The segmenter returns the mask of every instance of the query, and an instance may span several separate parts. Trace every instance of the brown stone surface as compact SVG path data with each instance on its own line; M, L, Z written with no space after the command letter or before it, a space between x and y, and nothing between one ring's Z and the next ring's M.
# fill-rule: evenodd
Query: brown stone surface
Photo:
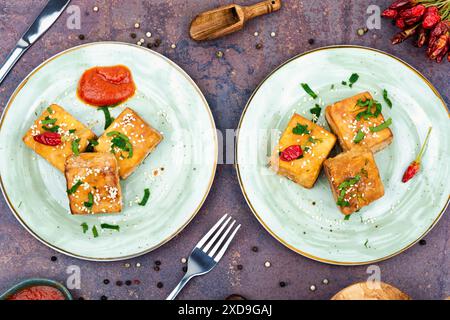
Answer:
M80 7L82 14L81 30L70 30L66 27L67 13L63 14L54 26L23 57L0 87L0 109L4 107L13 90L30 71L46 59L63 50L82 43L104 40L135 42L148 31L163 42L155 50L167 56L185 69L199 85L209 102L219 129L235 128L247 100L256 87L271 70L292 56L320 46L339 44L354 44L374 47L396 55L408 62L430 79L448 103L450 98L449 75L450 63L435 64L425 59L424 52L408 44L392 47L388 41L396 30L388 21L383 21L381 30L371 31L362 37L357 35L357 29L365 25L367 7L375 2L370 0L301 0L286 0L280 12L250 22L243 31L219 40L203 43L195 43L188 38L189 21L199 12L230 2L225 0L177 0L165 1L73 0L72 4ZM344 287L367 278L366 267L342 267L325 265L300 256L284 247L268 234L251 214L240 191L234 168L230 165L219 165L212 191L203 208L189 226L176 238L158 250L130 261L131 267L125 269L124 262L104 263L84 262L56 253L33 238L16 220L1 196L0 203L0 292L21 280L30 277L44 277L66 281L66 266L77 265L81 268L82 284L81 290L72 290L74 296L97 300L104 294L111 299L164 299L183 274L180 258L187 256L193 246L214 221L226 212L235 216L244 226L230 250L216 269L209 274L191 282L179 296L183 299L221 299L233 294L240 294L249 299L328 299ZM426 238L426 246L416 245L403 254L378 264L382 272L382 281L392 284L416 299L442 299L450 295L449 254L450 242L449 238L450 220L447 213ZM46 0L0 0L0 60L4 59L22 33L38 14ZM142 284L118 287L114 282L139 279ZM160 272L153 269L155 260L161 261ZM225 52L222 59L215 57L218 50ZM389 1L381 0L376 2L383 8ZM313 283L318 288L314 293L308 289ZM272 267L264 268L264 261L271 261ZM137 39L130 39L131 32L139 34ZM134 29L135 22L141 22L140 30ZM257 43L264 44L261 50L254 49ZM52 255L58 256L56 263L49 260ZM112 280L109 285L102 284L105 278ZM324 277L329 280L329 285L321 284ZM79 34L85 34L85 41L79 40ZM316 39L312 46L307 42L310 38ZM280 287L279 281L286 281L286 287ZM156 288L159 281L164 283L163 288ZM95 5L100 8L96 14L92 9ZM258 252L251 251L252 246L258 246ZM178 44L175 50L169 47L173 43ZM254 2L235 0L241 4ZM253 35L256 30L260 33L259 38ZM269 36L272 31L276 32L276 37ZM139 268L134 265L138 262L143 265ZM239 264L243 266L242 270L236 269Z

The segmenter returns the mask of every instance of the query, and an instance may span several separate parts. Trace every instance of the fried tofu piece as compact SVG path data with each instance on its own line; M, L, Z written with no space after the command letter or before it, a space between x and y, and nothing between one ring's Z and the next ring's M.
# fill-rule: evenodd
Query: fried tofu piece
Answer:
M135 112L131 108L126 108L112 123L98 140L98 144L94 149L98 152L111 152L115 154L119 165L119 173L121 178L125 179L132 174L141 163L156 147L163 139L162 135L148 124Z
M330 184L333 195L339 208L344 215L349 215L370 204L384 195L384 187L379 174L379 171L374 159L373 154L369 149L361 147L356 147L351 150L340 154L334 158L327 159L324 163L324 170Z
M55 104L48 107L34 123L26 133L23 138L24 143L38 154L44 158L55 167L63 173L65 164L67 158L73 154L73 144L78 147L79 152L84 152L89 144L89 139L95 139L96 135L88 128L76 119L61 107ZM51 146L39 143L33 138L50 130L59 133L61 137L61 143L56 146Z
M122 209L122 196L120 184L119 171L117 161L113 154L109 153L83 153L78 156L74 155L69 157L66 162L65 171L66 180L71 213L75 215L97 214L104 213L119 213Z
M282 135L278 144L274 151L270 161L271 168L280 175L284 176L306 188L312 188L314 185L320 173L323 163L336 143L336 137L325 129L297 114L294 114L291 119L286 129ZM284 150L291 146L301 146L303 154L300 158L289 162L281 160L280 155ZM300 134L303 129L304 133Z
M361 107L357 105L359 100L363 102L367 100L373 100L372 96L369 92L365 92L335 103L327 107L325 111L325 115L328 123L332 131L337 135L339 143L344 151L350 150L356 146L361 146L369 148L374 152L381 150L388 146L393 141L393 133L388 127L378 132L371 132L369 128L378 126L386 122L381 112L377 117L370 117L365 120L363 116L358 121L357 115L370 107ZM360 129L364 133L364 137L358 144L354 141ZM374 113L375 106L372 106L371 111Z

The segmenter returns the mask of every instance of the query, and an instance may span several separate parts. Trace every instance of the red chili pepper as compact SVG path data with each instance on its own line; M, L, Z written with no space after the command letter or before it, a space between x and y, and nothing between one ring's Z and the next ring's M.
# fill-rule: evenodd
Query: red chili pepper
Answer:
M403 9L403 8L411 6L416 4L416 1L412 0L398 0L391 4L389 8L394 10Z
M402 42L411 37L417 33L417 26L410 28L398 33L391 39L391 43L394 45L398 44Z
M443 58L447 52L449 47L448 45L449 37L449 31L445 34L441 35L433 45L434 46L430 46L430 50L429 57L430 59L435 60L435 58L438 62L442 61L441 57Z
M292 145L281 152L280 157L281 160L283 161L290 162L300 158L303 154L303 150L302 150L301 146L297 145Z
M387 9L383 11L382 16L382 17L390 19L395 19L397 17L398 13L398 11L393 9Z
M423 20L422 25L425 29L431 29L435 27L441 20L441 16L439 14L439 10L437 7L433 6L432 7L428 7L425 12Z
M51 146L56 146L60 144L61 144L61 136L59 133L51 132L46 132L32 137L37 142L44 145Z
M439 23L432 29L432 30L430 34L430 40L428 46L429 46L427 54L430 55L433 47L435 43L441 35L445 34L450 28L450 24L448 24L444 21L443 21Z
M424 46L428 38L428 34L426 29L421 26L418 30L418 36L416 44L416 46L420 48Z
M429 139L432 129L431 127L430 127L426 138L417 157L408 167L403 176L402 181L404 183L408 182L410 180L420 171L421 163L421 159L425 150L425 148Z

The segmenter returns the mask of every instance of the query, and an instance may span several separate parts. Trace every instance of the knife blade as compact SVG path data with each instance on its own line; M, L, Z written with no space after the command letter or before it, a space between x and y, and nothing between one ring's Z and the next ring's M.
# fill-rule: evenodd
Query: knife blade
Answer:
M47 4L32 24L23 35L0 68L0 85L4 79L19 59L26 51L33 44L53 25L65 9L71 0L49 0Z

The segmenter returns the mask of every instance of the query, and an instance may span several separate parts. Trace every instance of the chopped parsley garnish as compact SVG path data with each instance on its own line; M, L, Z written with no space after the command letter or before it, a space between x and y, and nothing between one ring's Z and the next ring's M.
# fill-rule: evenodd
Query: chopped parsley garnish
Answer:
M93 226L92 231L94 238L97 238L99 236L96 226Z
M364 101L363 102L360 98L357 103L357 107L368 108L361 112L356 115L356 119L359 121L362 117L366 120L367 120L372 117L378 117L381 113L382 109L382 105L376 101L372 99L368 99ZM374 105L375 106L375 110L373 113L372 111Z
M94 202L94 198L92 193L90 192L88 195L88 201L86 202L84 202L84 206L89 209L91 209L93 206Z
M67 190L67 192L69 195L74 194L77 190L83 183L81 180L78 180L71 188Z
M105 116L105 124L104 129L106 130L111 124L114 120L114 119L111 115L109 111L109 107L107 106L103 107L101 107L100 110L102 110Z
M319 96L309 87L309 85L305 83L301 83L302 88L304 89L306 93L310 95L313 99L315 99Z
M145 206L147 203L150 196L150 191L147 187L144 191L144 196L139 204L141 206Z
M351 215L346 215L344 218L345 222L346 221L350 220Z
M47 127L45 124L43 127L42 125L42 129L46 130L44 131L54 132L54 133L58 132L58 131L60 127L57 125L55 125L51 127Z
M80 153L79 148L79 145L80 139L76 139L72 141L71 145L72 149L72 151L77 157Z
M97 140L93 139L88 139L88 145L86 149L87 152L92 152L94 151L94 147L98 145L100 143Z
M360 129L357 133L353 141L356 144L360 143L365 137L365 133Z
M383 96L384 100L389 107L392 108L393 105L392 102L388 96L388 92L385 88L383 91Z
M364 244L365 247L368 248L368 244L369 240L367 239Z
M309 137L308 138L308 142L313 143L313 144L318 142L322 142L324 140L320 139L316 139L311 136Z
M311 114L315 115L314 116L312 122L316 123L318 120L321 114L322 109L321 108L317 103L314 108L310 109Z
M349 207L350 205L349 201L345 201L345 196L347 192L348 189L353 186L361 180L361 176L358 175L354 177L349 179L348 179L343 182L338 186L339 196L337 201L337 205L341 207Z
M297 135L309 134L310 132L307 128L309 127L306 125L302 125L298 123L296 127L293 128L292 132Z
M57 119L52 119L48 116L46 117L45 118L45 119L40 122L44 125L53 124L57 122Z
M358 81L359 77L360 76L356 73L354 73L354 75L353 73L349 79L349 87L352 88L354 84Z
M71 134L75 133L76 131L76 129L70 129L68 132Z
M114 154L115 152L114 148L116 147L124 151L128 152L128 158L132 158L133 156L133 147L128 137L125 135L117 131L112 131L106 134L108 135L106 136L113 137L111 141L111 150Z
M371 127L370 130L372 132L378 132L383 130L389 127L392 123L392 118L390 118L383 123L378 126L374 127Z
M81 225L83 232L84 233L86 233L89 228L86 222L83 222Z
M347 82L346 81L342 81L341 84L345 86L347 85Z
M51 107L47 107L47 112L51 114L53 113L53 109Z
M106 223L102 223L101 226L102 229L109 229L113 230L120 231L120 226L118 225L111 225Z

